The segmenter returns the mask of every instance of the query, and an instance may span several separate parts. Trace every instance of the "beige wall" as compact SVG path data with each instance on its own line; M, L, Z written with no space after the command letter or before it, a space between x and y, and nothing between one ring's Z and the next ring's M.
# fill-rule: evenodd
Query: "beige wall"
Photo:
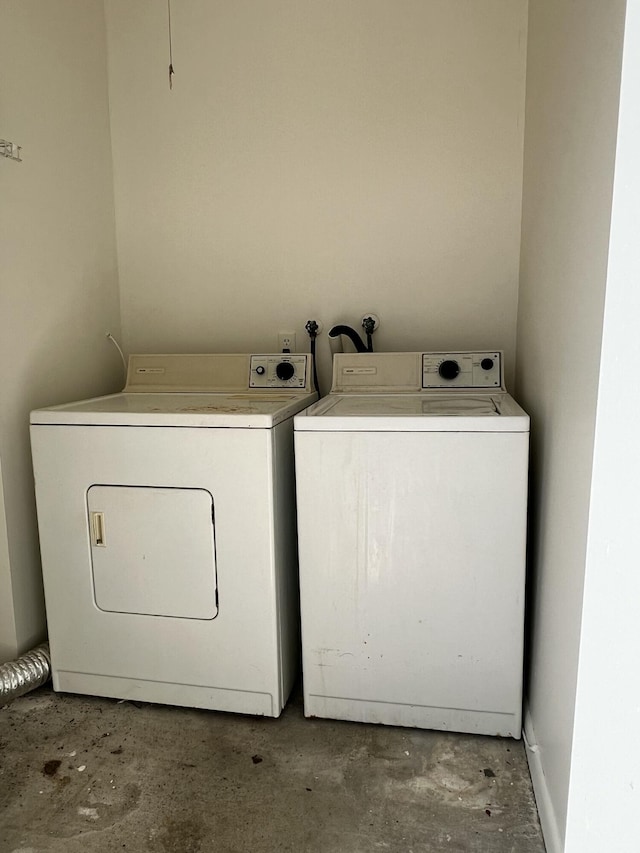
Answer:
M640 454L637 449L640 408L640 384L635 380L633 367L640 362L640 337L635 329L640 312L640 243L637 236L640 219L640 116L638 110L640 91L640 0L627 0L619 119L598 402L596 424L583 609L565 853L601 853L605 851L634 851L639 848L637 816L640 810L640 680L637 675L640 641L638 556L640 552Z
M115 389L123 378L118 355L104 336L106 332L120 333L107 92L104 12L101 0L58 0L54 4L35 0L0 0L0 55L3 59L0 98L3 136L23 146L23 163L0 160L0 191L2 222L2 287L0 291L0 456L2 463L4 517L0 525L0 563L0 660L12 657L45 635L28 429L28 413L31 408Z
M13 608L13 596L9 558L8 532L6 524L1 462L0 458L0 662L12 659L15 655L16 650L15 635L15 618Z
M530 0L521 271L518 334L517 389L520 400L532 417L532 626L529 736L537 739L540 776L536 790L550 853L560 849L565 828L571 753L596 412L608 250L625 0L574 2L570 0Z
M514 360L520 221L526 21L526 0L325 0L319 3L302 0L199 0L172 4L174 88L168 89L167 7L155 1L106 0L117 228L125 342L130 350L274 350L278 330L295 329L305 349L304 322L312 316L324 322L326 332L333 322L357 323L364 311L377 311L383 320L377 343L382 349L503 347L511 370ZM328 375L329 348L323 335L321 366Z

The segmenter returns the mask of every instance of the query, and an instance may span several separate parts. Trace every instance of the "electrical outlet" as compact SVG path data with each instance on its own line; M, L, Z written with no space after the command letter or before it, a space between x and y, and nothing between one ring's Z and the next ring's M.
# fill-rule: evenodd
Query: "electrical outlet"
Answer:
M278 351L282 352L287 351L292 352L296 352L296 333L293 331L278 332Z

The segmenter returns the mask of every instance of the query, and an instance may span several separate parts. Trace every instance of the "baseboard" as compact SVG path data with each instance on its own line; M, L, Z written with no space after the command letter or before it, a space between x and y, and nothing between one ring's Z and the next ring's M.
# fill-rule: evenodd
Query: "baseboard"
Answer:
M544 773L541 756L528 706L526 705L524 719L524 733L525 749L544 840L547 853L563 853L564 846L562 841L555 812Z

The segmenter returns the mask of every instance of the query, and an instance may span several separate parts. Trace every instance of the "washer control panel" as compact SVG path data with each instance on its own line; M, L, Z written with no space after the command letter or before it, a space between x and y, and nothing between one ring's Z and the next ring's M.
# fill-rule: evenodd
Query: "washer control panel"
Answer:
M422 360L422 388L458 387L463 388L502 388L502 353L495 351L484 352L423 353Z
M288 354L283 353L272 355L251 355L249 388L306 388L308 355Z

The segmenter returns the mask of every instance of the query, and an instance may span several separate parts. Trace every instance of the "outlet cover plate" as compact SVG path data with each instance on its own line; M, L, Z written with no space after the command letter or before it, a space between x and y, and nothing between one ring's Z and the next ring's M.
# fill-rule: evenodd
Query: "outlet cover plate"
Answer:
M283 352L283 351L296 352L296 335L295 331L282 331L278 333L278 351Z

